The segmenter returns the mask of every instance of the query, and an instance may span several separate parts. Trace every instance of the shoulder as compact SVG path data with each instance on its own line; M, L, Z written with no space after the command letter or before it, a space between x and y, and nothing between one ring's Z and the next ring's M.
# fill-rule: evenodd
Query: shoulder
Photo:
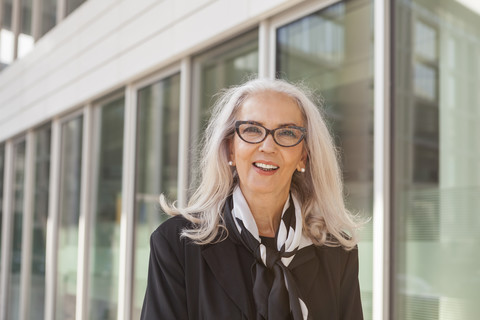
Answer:
M328 246L324 245L322 246L317 246L317 253L320 259L335 269L342 273L350 269L354 270L358 268L358 248L357 246L350 250L348 250L340 246Z
M193 224L182 216L175 216L168 219L161 224L151 235L150 241L151 243L151 248L155 250L164 250L167 248L172 249L175 251L182 251L182 249L190 240L185 238L181 236L183 230L187 228L192 228Z
M186 228L190 228L193 226L192 223L182 216L178 215L170 218L165 221L152 233L152 237L161 237L171 239L173 239L180 236L181 232Z

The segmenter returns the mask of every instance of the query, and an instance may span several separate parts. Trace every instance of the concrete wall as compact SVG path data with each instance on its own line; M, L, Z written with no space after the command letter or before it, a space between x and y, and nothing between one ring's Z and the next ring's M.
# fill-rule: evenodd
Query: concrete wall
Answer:
M85 104L115 89L179 60L183 57L189 55L256 25L259 21L296 5L303 0L209 0L89 0L38 41L33 51L23 58L15 62L0 74L0 141L3 141L47 120Z

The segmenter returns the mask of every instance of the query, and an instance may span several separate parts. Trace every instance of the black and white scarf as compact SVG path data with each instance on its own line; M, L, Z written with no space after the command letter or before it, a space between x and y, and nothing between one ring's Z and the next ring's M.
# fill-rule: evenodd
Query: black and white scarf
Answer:
M267 247L261 242L257 226L247 203L239 187L233 191L233 207L230 214L226 213L226 223L233 225L230 229L237 233L236 235L246 247L255 257L255 263L252 269L253 283L253 293L257 311L257 319L265 319L272 320L289 319L300 320L309 319L308 309L302 299L294 278L288 267L298 250L312 244L311 240L302 235L302 223L301 208L297 199L291 194L287 200L284 206L280 225L275 237L277 250Z

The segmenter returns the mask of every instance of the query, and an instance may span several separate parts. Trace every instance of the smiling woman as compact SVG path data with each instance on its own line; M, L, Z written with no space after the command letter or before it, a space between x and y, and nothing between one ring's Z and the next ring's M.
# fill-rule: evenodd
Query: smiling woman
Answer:
M258 79L225 91L216 104L206 132L202 158L202 180L186 208L179 209L169 204L161 195L161 205L165 212L175 217L165 222L152 234L148 281L141 319L363 319L358 280L357 224L344 205L340 172L332 139L317 107L304 91L282 80Z

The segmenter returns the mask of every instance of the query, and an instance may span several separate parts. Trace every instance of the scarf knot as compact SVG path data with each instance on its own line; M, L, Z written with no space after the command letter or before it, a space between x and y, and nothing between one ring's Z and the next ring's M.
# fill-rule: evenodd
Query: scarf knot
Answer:
M263 263L264 263L267 268L267 269L271 269L275 266L274 265L280 262L281 264L281 259L282 257L280 253L260 243L259 247L258 252L256 256L258 262ZM264 262L262 259L261 254L260 252L263 250L265 250L265 254L266 258Z

